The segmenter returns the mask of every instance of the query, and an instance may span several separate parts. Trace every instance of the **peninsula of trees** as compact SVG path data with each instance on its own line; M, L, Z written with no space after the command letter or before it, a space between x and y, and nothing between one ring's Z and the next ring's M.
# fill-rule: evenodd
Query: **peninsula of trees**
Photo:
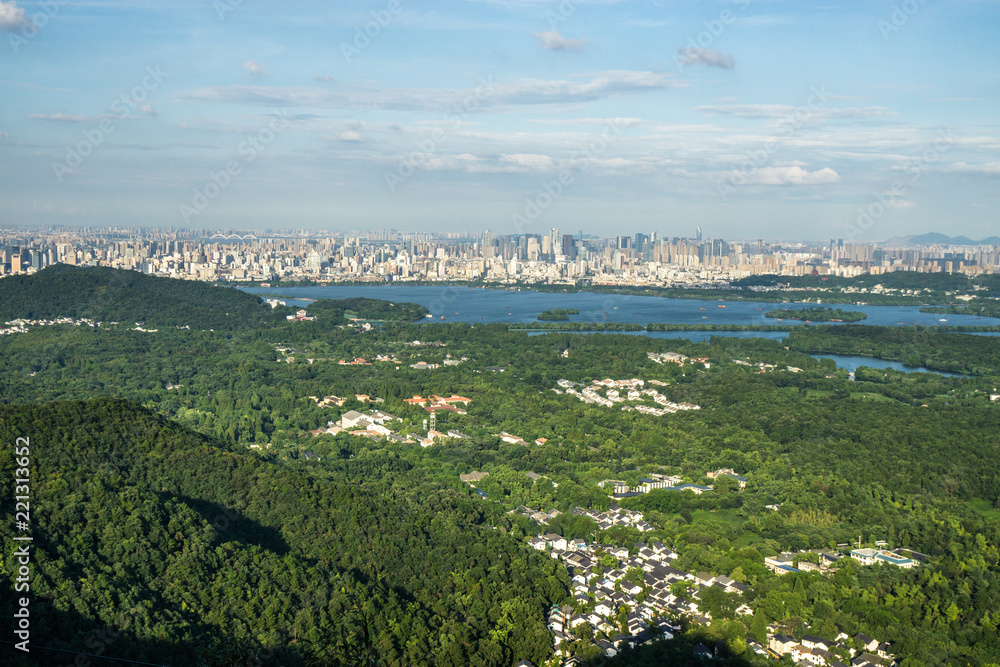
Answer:
M799 320L814 322L857 322L867 319L867 315L859 311L846 311L839 309L820 307L813 307L801 309L777 309L766 312L765 317L769 318Z

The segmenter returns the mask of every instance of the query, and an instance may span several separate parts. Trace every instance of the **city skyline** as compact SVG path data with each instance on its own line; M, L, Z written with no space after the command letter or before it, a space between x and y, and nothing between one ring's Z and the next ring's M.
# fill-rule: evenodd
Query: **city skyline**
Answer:
M998 2L841 3L831 7L802 7L789 2L556 2L512 1L441 3L375 2L354 8L299 2L279 9L243 0L192 2L17 3L0 3L3 107L0 111L0 226L165 226L203 228L400 229L521 235L546 234L551 227L609 237L622 227L687 237L699 226L708 238L839 239L865 243L933 231L979 239L993 235L1000 145L995 117L997 73L983 66L1000 56L992 34Z
M547 234L497 235L487 230L479 235L411 233L388 230L323 236L292 230L262 236L197 230L157 231L153 228L144 232L121 230L25 230L12 233L0 230L0 276L33 274L57 264L133 270L156 276L222 282L314 281L325 285L346 282L384 283L447 282L517 285L720 288L749 277L760 275L850 277L905 272L962 274L972 277L1000 272L1000 239L991 244L868 244L835 239L819 244L748 242L703 238L699 228L696 238L662 237L654 233L595 238L551 228Z

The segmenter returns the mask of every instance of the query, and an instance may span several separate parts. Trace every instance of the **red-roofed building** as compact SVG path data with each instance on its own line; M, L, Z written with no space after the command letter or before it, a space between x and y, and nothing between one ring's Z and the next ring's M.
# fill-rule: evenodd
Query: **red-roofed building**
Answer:
M471 403L472 399L465 397L452 394L451 396L446 398L436 395L434 397L435 401L439 403L460 403L467 404Z

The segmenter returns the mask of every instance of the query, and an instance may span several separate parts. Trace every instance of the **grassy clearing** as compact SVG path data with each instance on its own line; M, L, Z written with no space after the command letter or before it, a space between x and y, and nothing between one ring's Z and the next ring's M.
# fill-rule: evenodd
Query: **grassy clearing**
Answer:
M968 502L976 509L992 520L1000 520L1000 509L996 508L994 504L987 500L979 499L975 499Z

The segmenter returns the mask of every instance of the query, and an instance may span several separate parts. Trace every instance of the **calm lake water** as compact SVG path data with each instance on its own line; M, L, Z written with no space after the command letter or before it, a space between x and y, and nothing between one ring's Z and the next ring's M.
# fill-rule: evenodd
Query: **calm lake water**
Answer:
M334 299L361 297L418 303L428 308L435 321L482 322L528 323L536 321L538 313L555 308L576 308L581 313L570 317L570 321L583 322L660 323L770 325L778 324L778 320L764 317L764 313L775 308L801 309L815 306L811 304L796 304L666 299L657 297L582 293L551 293L524 291L514 292L502 290L444 286L339 286L287 288L241 288L247 292L260 295L277 294L305 299ZM961 315L942 315L919 312L919 306L862 306L827 304L831 307L864 312L869 317L860 324L889 326L910 325L957 325L1000 326L1000 319ZM801 320L785 320L780 324L800 327ZM294 301L290 305L308 306L307 301Z
M930 372L953 377L965 377L961 374L942 371L929 370L923 367L916 368L904 366L901 362L884 360L861 356L820 354L811 356L818 359L833 359L838 367L854 373L858 367L864 366L875 369L890 369L908 372Z

